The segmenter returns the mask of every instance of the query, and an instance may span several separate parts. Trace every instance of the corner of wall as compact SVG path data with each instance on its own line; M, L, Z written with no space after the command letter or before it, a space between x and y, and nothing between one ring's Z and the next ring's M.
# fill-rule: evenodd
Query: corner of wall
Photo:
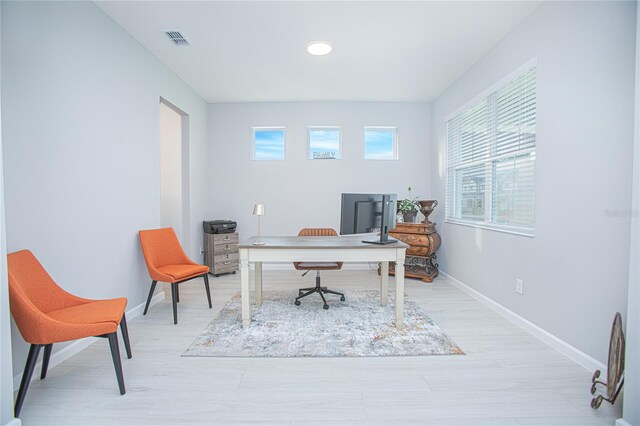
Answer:
M2 111L0 106L0 424L3 424L15 426L20 424L20 420L13 418L13 384L12 377L13 373L12 360L12 351L10 325L10 318L7 271L6 260L5 216L4 199L4 172L2 150ZM1 69L2 63L0 59L0 99L2 94L1 79ZM2 2L0 2L0 22L2 18ZM2 36L0 31L0 47L2 40Z
M632 210L630 259L629 272L629 282L626 321L625 388L624 393L623 418L616 421L616 426L640 425L640 407L638 403L640 396L640 277L640 129L640 2L636 2L636 45L635 108L633 170L632 197Z

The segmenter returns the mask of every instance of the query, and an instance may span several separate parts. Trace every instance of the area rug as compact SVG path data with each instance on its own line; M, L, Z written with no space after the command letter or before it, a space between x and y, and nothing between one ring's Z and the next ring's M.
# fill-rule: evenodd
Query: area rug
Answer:
M395 301L390 293L388 306L381 306L379 291L345 291L346 301L341 303L337 297L327 296L330 309L324 310L319 296L312 295L304 299L299 307L292 304L298 291L271 291L263 293L263 303L259 308L252 304L252 322L248 329L242 329L240 293L235 294L218 315L195 340L182 356L187 357L367 357L445 355L464 355L463 351L433 321L416 303L405 296L405 330L398 331L393 324Z

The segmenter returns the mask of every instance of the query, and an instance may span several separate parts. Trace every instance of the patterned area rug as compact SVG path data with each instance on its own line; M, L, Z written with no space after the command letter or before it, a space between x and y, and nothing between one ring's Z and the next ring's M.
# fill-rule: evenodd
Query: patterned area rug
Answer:
M252 323L248 329L242 329L240 293L235 294L219 314L183 354L184 357L362 357L395 356L456 355L465 353L433 321L415 302L405 297L405 330L399 332L393 325L395 301L390 293L388 306L381 306L379 291L357 291L345 292L346 302L340 302L337 296L327 296L330 309L323 310L319 295L312 295L302 299L301 307L293 304L298 291L274 291L263 293L263 304L259 309L252 305Z

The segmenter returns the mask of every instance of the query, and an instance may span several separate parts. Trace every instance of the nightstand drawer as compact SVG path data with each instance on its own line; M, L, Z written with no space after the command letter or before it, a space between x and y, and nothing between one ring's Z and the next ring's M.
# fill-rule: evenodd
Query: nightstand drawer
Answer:
M239 260L221 260L214 262L214 270L216 270L211 272L217 274L221 273L225 273L239 270Z
M238 244L238 234L236 233L229 233L227 234L210 234L214 237L213 238L214 245L225 244Z
M429 246L429 241L427 235L421 234L411 234L391 232L390 233L391 236L404 242L412 246L418 246L425 247Z
M430 251L430 248L426 246L411 246L407 249L406 254L408 256L428 256Z
M219 255L224 255L230 253L238 253L238 244L229 243L225 243L223 244L215 244L213 253L214 257L218 256Z
M435 231L435 229L431 229L429 226L421 224L407 223L402 223L400 222L396 224L396 228L389 232L395 232L403 234L428 234Z
M232 261L239 262L239 253L237 252L230 252L228 253L222 253L214 256L213 259L214 264L215 264L222 261Z

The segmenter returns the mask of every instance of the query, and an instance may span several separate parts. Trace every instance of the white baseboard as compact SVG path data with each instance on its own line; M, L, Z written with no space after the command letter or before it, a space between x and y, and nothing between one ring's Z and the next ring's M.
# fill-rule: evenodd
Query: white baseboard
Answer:
M18 418L13 418L13 419L6 423L4 426L21 426L21 420Z
M53 351L50 358L49 369L53 368L74 355L80 352L92 344L101 339L94 337L79 339L58 351ZM128 321L139 316L143 313L146 301L126 311L126 316ZM164 300L165 296L164 291L159 291L151 298L150 307ZM14 393L18 391L22 378L23 370L16 375L14 375ZM38 362L35 367L31 381L36 380L40 376L39 372L43 362ZM10 423L9 423L10 426L16 426Z
M634 426L632 425L622 418L620 418L615 421L615 426Z
M146 299L145 302L135 306L130 309L126 311L126 316L128 320L135 318L139 316L144 312L144 308L146 303ZM164 291L157 291L156 289L156 294L152 298L150 303L150 307L160 302L165 299L165 295Z
M601 370L606 377L606 368L605 364L567 343L545 330L477 291L443 271L440 269L440 273L448 278L452 284L509 320L533 335L542 341L589 371Z

